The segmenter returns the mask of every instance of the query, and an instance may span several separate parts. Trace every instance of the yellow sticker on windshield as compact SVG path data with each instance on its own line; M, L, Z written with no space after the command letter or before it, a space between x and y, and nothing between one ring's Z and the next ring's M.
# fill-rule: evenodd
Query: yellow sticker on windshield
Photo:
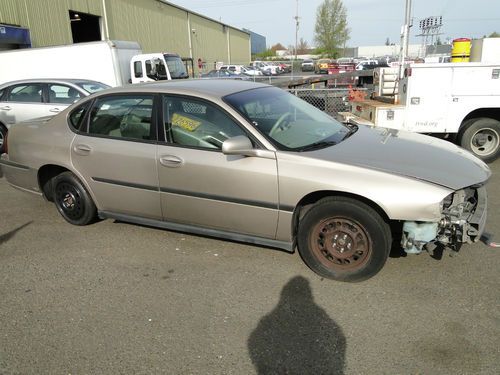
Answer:
M172 123L174 126L178 126L184 129L192 132L194 131L200 126L201 122L199 121L194 120L185 116L180 115L176 113L174 113L172 117Z

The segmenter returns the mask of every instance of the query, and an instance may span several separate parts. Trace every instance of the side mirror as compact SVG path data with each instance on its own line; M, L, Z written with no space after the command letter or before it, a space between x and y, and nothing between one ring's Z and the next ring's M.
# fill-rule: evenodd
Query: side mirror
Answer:
M246 155L249 151L253 151L253 146L249 138L245 136L235 136L224 141L222 145L222 152L227 155Z
M252 143L248 137L242 135L230 138L224 141L222 145L222 150L223 154L227 155L231 155L250 156L271 159L275 159L276 157L274 152L269 150L257 149L253 147Z

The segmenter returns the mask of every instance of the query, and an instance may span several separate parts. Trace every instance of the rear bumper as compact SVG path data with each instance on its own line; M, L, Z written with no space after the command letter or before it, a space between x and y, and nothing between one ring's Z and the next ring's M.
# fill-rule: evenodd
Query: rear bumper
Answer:
M40 194L40 190L38 184L38 170L34 169L22 164L13 162L9 160L8 154L2 154L0 158L0 176L4 176L9 184L19 189L31 192Z

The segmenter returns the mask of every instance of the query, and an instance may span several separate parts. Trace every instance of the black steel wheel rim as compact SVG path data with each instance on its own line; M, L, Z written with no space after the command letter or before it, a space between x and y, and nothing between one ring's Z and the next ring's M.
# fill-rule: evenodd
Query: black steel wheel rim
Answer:
M55 195L56 201L60 209L65 216L72 220L77 220L81 218L84 214L84 204L83 199L79 190L74 186L70 183L64 182L60 182L56 187Z

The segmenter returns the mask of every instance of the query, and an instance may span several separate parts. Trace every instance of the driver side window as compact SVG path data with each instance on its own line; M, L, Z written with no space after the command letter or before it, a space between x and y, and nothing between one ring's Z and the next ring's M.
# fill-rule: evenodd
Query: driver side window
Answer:
M165 139L169 139L173 143L182 146L193 147L207 149L221 149L224 141L229 138L240 135L246 135L240 126L216 105L206 102L183 97L164 97L163 104Z

